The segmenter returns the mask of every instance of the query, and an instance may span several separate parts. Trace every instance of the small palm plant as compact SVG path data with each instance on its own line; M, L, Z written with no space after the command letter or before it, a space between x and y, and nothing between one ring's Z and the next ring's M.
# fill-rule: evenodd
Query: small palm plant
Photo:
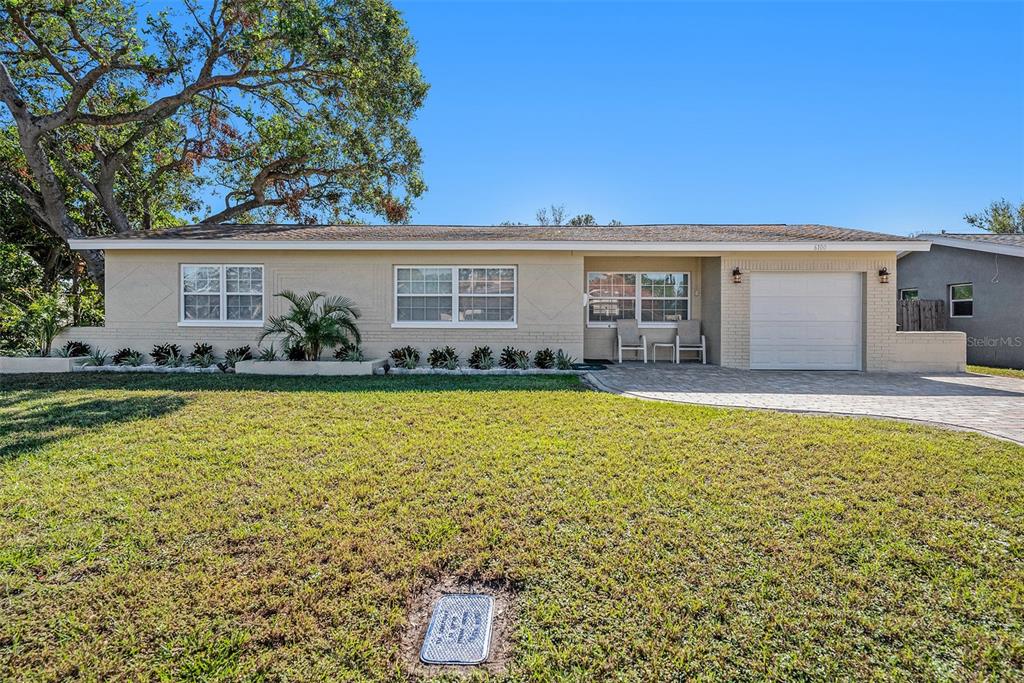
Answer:
M281 335L285 348L301 348L306 360L318 360L323 349L343 345L357 346L361 340L356 321L361 316L353 301L341 296L327 297L324 293L313 291L301 295L286 289L277 295L290 302L291 308L286 315L269 317L259 341L271 335Z

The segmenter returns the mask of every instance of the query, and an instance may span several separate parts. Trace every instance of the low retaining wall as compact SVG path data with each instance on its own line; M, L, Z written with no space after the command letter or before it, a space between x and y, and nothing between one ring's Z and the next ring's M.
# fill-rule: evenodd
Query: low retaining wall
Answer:
M58 373L68 373L87 359L83 357L68 358L64 357L34 357L30 356L18 357L0 357L0 374Z
M465 375L495 376L512 375L582 375L588 371L572 369L568 370L534 368L522 369L515 369L495 368L486 370L469 368L447 369L442 368L418 367L412 369L401 367L390 367L389 374L397 375ZM376 370L376 374L385 374L383 367Z
M358 362L338 361L265 361L251 360L238 362L235 366L235 374L241 374L292 376L347 376L372 375L378 367L382 367L384 363L383 358Z
M74 368L74 372L104 372L127 373L148 373L175 374L212 374L221 372L217 366L211 366L206 368L191 366L169 367L150 364L135 366L112 365L96 366L79 366Z
M896 333L893 344L889 350L887 368L887 372L932 372L953 373L966 371L966 334L958 331L909 331Z

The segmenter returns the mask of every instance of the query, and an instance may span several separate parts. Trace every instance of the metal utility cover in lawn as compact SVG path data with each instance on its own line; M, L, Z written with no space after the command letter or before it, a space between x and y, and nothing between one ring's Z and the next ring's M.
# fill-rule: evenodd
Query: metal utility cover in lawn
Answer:
M435 606L420 653L420 659L426 664L446 664L467 665L480 664L487 659L490 643L494 601L492 596L480 594L451 594L442 596Z

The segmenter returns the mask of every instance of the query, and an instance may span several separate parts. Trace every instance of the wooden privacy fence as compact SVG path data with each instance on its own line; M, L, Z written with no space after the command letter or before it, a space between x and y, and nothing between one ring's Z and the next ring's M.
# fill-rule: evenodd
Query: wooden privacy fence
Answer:
M915 299L913 300L898 300L897 305L897 331L936 331L946 330L946 306L943 300L933 300Z

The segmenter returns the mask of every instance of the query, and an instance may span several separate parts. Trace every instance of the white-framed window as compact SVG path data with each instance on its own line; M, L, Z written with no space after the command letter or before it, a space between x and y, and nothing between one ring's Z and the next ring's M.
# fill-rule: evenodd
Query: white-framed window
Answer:
M471 265L439 266L400 265L394 267L395 314L394 327L447 327L508 328L516 326L517 294L517 267L510 265L485 266Z
M949 285L949 300L950 306L949 313L950 317L973 317L973 283L960 283Z
M905 288L899 290L900 298L902 300L915 300L919 299L919 290L916 288Z
M263 284L263 266L251 264L182 264L180 271L180 326L262 326L264 317Z
M613 327L618 319L636 319L641 327L674 327L678 321L690 319L689 272L676 272L651 271L647 272L587 272L587 324L591 327Z

